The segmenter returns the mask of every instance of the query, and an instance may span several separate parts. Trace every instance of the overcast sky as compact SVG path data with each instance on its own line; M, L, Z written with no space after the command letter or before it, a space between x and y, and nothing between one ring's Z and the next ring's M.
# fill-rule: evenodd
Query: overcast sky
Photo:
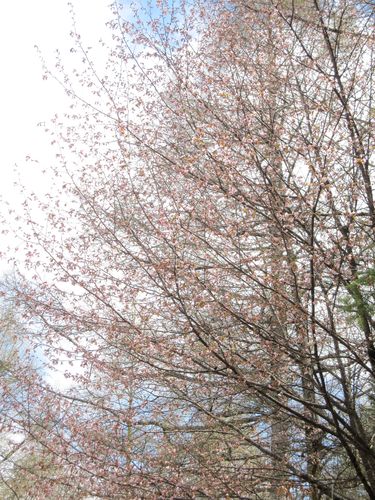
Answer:
M43 167L54 161L54 155L49 145L48 137L38 123L47 123L54 113L63 111L66 106L66 99L62 90L54 80L43 80L41 63L34 45L39 45L41 53L52 62L54 50L58 48L67 53L73 42L69 36L71 29L71 20L67 0L18 0L1 2L0 11L0 136L1 140L0 157L0 212L6 215L5 200L9 200L16 205L21 199L19 189L12 187L15 177L14 168L24 184L36 187L46 182L41 173L42 168L35 163L25 161L26 155L38 160ZM87 45L94 45L98 39L106 34L105 22L110 18L109 4L111 0L71 0L74 6L79 31ZM0 252L7 245L4 236L0 242ZM7 268L3 258L0 262L0 272Z

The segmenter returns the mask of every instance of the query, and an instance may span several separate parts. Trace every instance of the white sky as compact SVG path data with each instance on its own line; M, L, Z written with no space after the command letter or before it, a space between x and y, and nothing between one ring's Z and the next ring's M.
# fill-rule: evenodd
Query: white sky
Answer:
M0 225L2 217L6 217L5 199L17 205L22 198L18 189L12 186L16 176L20 177L22 183L32 188L45 184L45 178L41 173L42 168L32 162L24 161L27 155L38 160L44 167L54 162L54 153L49 145L49 139L44 131L44 127L37 127L38 123L48 122L54 113L63 111L67 104L67 100L61 87L54 80L43 81L41 63L34 46L38 45L48 60L53 61L53 51L58 48L63 52L68 52L73 43L69 35L71 28L71 20L67 0L2 0L0 4L0 125ZM71 0L76 14L77 26L85 45L94 45L97 40L109 33L104 23L110 19L109 0ZM4 250L8 242L3 236L0 242L0 252ZM4 259L0 260L0 273L7 269ZM13 169L17 163L16 174Z
M43 55L53 65L55 49L60 49L62 53L68 53L73 44L70 34L72 26L67 0L0 0L0 145L0 226L4 223L13 223L5 203L7 201L17 208L22 201L23 196L19 189L13 185L16 177L31 190L48 190L48 177L42 174L42 170L54 162L55 152L50 145L50 140L43 127L36 124L49 121L56 112L60 114L67 108L68 102L63 90L53 79L43 80L43 73L40 59L34 46L38 45ZM99 38L108 38L109 32L104 23L110 19L109 0L71 0L76 14L77 28L85 45L95 45ZM47 379L61 388L69 386L70 382L64 379L62 366L60 372L47 374ZM16 245L14 236L2 236L0 227L0 251L6 253L7 247ZM0 275L9 270L6 257L0 257ZM40 162L26 162L26 155Z

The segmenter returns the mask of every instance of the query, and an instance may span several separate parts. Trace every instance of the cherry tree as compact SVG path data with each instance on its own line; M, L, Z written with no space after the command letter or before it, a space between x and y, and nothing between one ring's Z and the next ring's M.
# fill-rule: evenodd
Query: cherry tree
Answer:
M48 278L16 286L17 297L27 317L39 324L32 341L46 346L46 356L58 364L63 356L82 363L71 390L58 392L40 384L40 394L59 405L60 416L38 432L38 442L52 453L60 468L53 481L74 485L79 491L108 498L160 497L305 498L371 498L375 495L374 406L374 237L375 217L371 165L373 150L373 12L370 3L359 0L245 0L189 2L153 2L125 19L118 5L114 4L112 28L114 41L105 75L100 74L76 31L72 31L74 50L87 69L66 76L62 62L58 62L59 78L72 99L72 112L63 119L55 118L54 139L60 148L56 170L63 194L41 202L51 226L47 232L30 220L29 255L31 268L40 265Z

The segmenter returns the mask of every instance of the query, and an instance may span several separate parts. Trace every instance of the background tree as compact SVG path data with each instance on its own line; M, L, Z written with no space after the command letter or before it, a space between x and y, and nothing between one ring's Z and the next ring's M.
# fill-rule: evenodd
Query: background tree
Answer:
M31 400L30 395L30 382L35 376L35 368L27 355L27 345L23 340L24 329L16 312L16 308L4 299L1 305L0 322L0 365L1 387L1 411L0 416L1 434L0 457L0 487L1 497L5 499L26 498L37 498L31 494L33 489L34 477L38 474L37 469L42 459L40 453L37 452L38 444L32 440L28 432L32 425L33 411L30 407Z

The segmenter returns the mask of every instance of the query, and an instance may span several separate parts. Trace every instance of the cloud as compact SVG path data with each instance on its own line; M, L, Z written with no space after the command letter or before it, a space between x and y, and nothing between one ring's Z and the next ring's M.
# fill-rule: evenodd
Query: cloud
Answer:
M64 54L68 54L73 42L69 34L72 28L71 16L66 0L20 0L0 3L0 66L2 77L0 81L0 136L1 140L0 159L0 213L7 220L6 200L15 207L21 203L23 196L13 184L17 178L30 189L47 189L48 178L42 172L44 167L54 162L55 151L49 144L49 140L44 131L44 123L48 123L54 113L63 113L69 102L62 89L54 80L42 80L42 66L35 45L39 47L44 57L50 62L54 60L54 53L57 48ZM99 38L109 36L108 30L105 24L111 15L107 0L73 0L72 4L76 15L77 27L82 35L85 44L94 45ZM4 251L7 242L3 237L0 243L0 251ZM40 163L24 161L27 156L36 159ZM6 270L6 264L0 262L0 272Z

